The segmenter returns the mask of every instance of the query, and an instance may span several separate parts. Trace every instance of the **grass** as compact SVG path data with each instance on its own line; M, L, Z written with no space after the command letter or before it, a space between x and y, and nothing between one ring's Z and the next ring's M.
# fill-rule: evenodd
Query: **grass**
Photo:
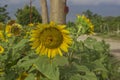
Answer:
M116 59L115 57L111 57L110 63L111 61L112 65L115 65L113 66L112 67L111 71L110 71L112 75L109 77L111 77L110 80L120 80L120 60ZM116 40L120 40L120 33L99 33L95 35L101 37L103 38Z

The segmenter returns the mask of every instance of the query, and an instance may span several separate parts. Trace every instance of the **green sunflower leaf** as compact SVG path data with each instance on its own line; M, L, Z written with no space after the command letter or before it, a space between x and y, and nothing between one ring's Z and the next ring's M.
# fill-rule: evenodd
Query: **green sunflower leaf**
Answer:
M35 80L35 76L33 74L29 74L25 79L26 80Z
M28 56L25 57L19 60L16 66L24 68L26 70L30 68L30 66L31 66L35 63L37 62L38 58L36 57L37 58L33 58L33 59ZM34 56L34 55L33 54L33 56Z
M34 66L35 66L37 70L41 72L42 75L44 75L44 77L49 79L52 80L59 80L59 70L57 66L55 66L57 65L53 63L52 60L51 61L48 57L42 56L40 56L40 57L37 62L36 62Z
M63 65L68 64L68 58L64 56L57 56L53 59L53 63L54 63L59 66L65 66Z
M91 71L90 71L88 67L87 69L87 67L83 65L79 65L75 63L73 65L75 66L77 70L80 75L79 76L77 75L79 77L81 77L81 80L97 80L97 78L95 74ZM72 80L73 80L73 79L72 78ZM75 80L76 80L76 79L75 78Z
M25 46L25 43L28 42L28 39L23 39L13 47L16 49L18 49Z
M70 80L82 80L80 75L78 74L71 76Z

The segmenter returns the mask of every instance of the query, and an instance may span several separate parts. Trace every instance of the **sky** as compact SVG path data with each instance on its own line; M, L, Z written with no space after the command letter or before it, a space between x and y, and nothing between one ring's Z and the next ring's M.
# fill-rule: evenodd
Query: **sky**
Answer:
M69 12L67 16L67 21L74 21L76 19L76 15L79 14L80 14L84 11L88 10L88 9L92 11L94 13L96 13L103 16L120 16L120 0L67 0L67 4L69 8ZM0 5L8 4L8 8L7 9L10 13L10 17L11 15L14 19L15 17L14 15L18 8L22 8L25 4L29 4L29 2L30 0L0 0ZM33 1L32 5L35 6L36 6L36 7L40 13L40 1L38 0L32 0ZM46 0L48 1L50 0Z

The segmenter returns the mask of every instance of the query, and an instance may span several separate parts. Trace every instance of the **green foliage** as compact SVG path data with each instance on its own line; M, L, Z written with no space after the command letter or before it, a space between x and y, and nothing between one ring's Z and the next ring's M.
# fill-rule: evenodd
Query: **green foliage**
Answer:
M68 61L67 57L62 56L64 57L56 56L55 58L51 59L47 58L49 57L43 56L38 56L30 47L29 39L27 38L23 38L24 36L22 35L20 36L13 36L9 38L5 37L8 39L8 42L3 42L1 41L0 43L4 48L5 49L3 54L0 54L0 80L15 80L19 78L21 74L22 75L25 71L26 74L28 74L25 78L25 80L35 80L35 78L39 80L39 79L42 80L59 80L59 76L60 74L59 70L59 66L62 66L68 63Z
M76 44L72 46L72 50L68 53L71 55L68 55L69 59L69 64L66 66L62 67L60 71L61 71L62 75L61 76L61 80L73 80L77 79L82 80L102 80L100 79L104 80L108 79L109 74L107 73L109 73L108 66L106 66L110 63L108 62L109 60L109 48L107 44L103 41L104 42L98 42L96 39L88 38L84 41L78 41L73 44Z
M111 62L113 66L110 66L113 68L110 70L111 74L109 77L110 77L110 80L119 80L120 78L119 74L120 76L120 60L116 60L116 58L112 58L111 61Z
M89 10L87 10L84 12L82 13L89 18L91 20L95 27L94 28L95 32L101 32L102 33L107 32L111 32L112 30L112 32L116 31L120 29L120 25L119 20L120 22L120 16L115 17L111 16L108 16L104 17L100 15L95 13L95 14Z
M35 65L35 66L39 72L40 71L44 76L45 74L45 77L51 80L59 80L59 70L56 66L56 63L55 65L53 61L53 63L46 57L47 58L43 57L40 57L36 64ZM44 60L44 64L43 62ZM42 64L41 65L41 63L42 63Z
M94 13L89 10L87 10L84 12L82 13L89 18L92 22L94 24L94 28L95 32L100 32L100 27L103 23L103 17L102 16L97 14L92 14Z
M31 14L30 11L30 7L27 5L25 5L23 9L19 9L17 10L15 15L19 23L23 25L28 25L30 22L30 13L31 15L31 23L36 23L40 22L41 24L42 21L41 16L37 10L33 5L31 8Z
M71 35L73 39L73 43L70 48L68 53L64 54L64 56L57 56L54 58L49 58L45 56L36 54L34 50L31 49L29 38L30 38L29 34L25 33L28 31L32 31L30 30L34 28L27 26L22 28L24 28L22 33L21 36L15 36L9 37L5 36L5 39L9 40L5 42L4 41L0 41L0 46L3 46L4 48L4 53L0 54L0 80L46 80L119 80L120 68L119 62L116 66L116 61L113 63L111 63L111 56L109 53L109 45L104 41L97 41L96 39L88 37L88 38L82 41L83 40L78 40L78 37L86 33L87 32L81 32L80 30L81 28L85 31L89 30L87 28L83 28L77 25L80 23L79 20L75 20L78 22L73 23L69 22L67 26L69 30L70 30L72 34ZM6 34L3 29L4 35ZM27 37L24 36L28 35L27 36Z
M112 40L116 39L114 40L120 40L120 33L113 33L110 32L106 33L101 33L97 34L97 36L108 39L114 39Z
M66 26L67 26L68 30L73 34L71 35L76 35L77 29L76 24L72 22L68 22Z
M120 21L119 23L120 19L120 16L115 17L109 16L105 17L104 16L104 21L105 21L107 26L109 27L109 31L118 31L116 30L120 29Z
M118 71L120 66L117 66L117 70L116 67L113 71L114 66L112 62L111 61L111 55L108 53L110 52L109 48L109 44L106 44L105 41L97 41L96 39L88 37L87 39L81 41L77 38L79 38L80 35L81 37L81 32L79 32L79 28L81 28L81 27L74 25L74 26L70 23L68 23L68 29L71 30L72 34L74 34L73 38L74 42L70 50L70 51L67 56L68 56L68 58L69 64L66 66L60 68L60 73L64 74L62 75L60 75L60 79L63 80L105 80L110 79L108 80L113 80L113 78L116 79L114 74L119 75L120 73ZM116 77L118 77L117 75Z
M8 22L6 21L10 19L9 15L8 17L9 14L6 9L7 7L7 5L3 5L5 6L0 6L0 22L5 22L3 23Z

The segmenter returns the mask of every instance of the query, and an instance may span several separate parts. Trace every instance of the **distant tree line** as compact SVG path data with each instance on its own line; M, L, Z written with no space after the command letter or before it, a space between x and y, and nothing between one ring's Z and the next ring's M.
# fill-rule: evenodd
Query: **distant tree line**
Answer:
M29 5L25 5L23 8L19 9L18 8L15 14L16 18L16 20L17 22L23 25L28 25L30 23L35 23L42 22L42 19L40 14L36 8L37 7L32 6L30 9L30 6ZM7 23L9 19L10 21L11 17L9 16L9 12L7 12L7 5L3 5L5 6L0 6L0 22ZM30 21L30 14L32 18L32 21ZM30 12L31 9L31 13Z
M40 14L36 8L35 6L31 6L31 7L28 5L26 5L22 8L17 10L15 15L17 19L18 23L22 24L23 25L28 25L30 23L36 23L40 22L41 24L42 20L41 15Z
M117 17L111 16L105 16L105 17L98 14L91 12L93 11L87 10L81 13L83 14L90 19L93 24L94 24L95 32L104 32L119 31L120 29L120 16L115 16ZM24 25L26 25L30 23L31 22L33 23L42 22L41 14L39 13L35 6L32 6L31 9L29 5L25 5L23 8L19 9L18 8L15 14L15 15L17 19L16 21L21 24ZM5 6L0 6L0 22L4 22L4 23L8 21L10 19L9 12L7 12L7 5L3 5ZM30 8L31 10L32 21L30 21Z
M86 11L81 14L83 14L89 18L94 25L95 31L96 32L105 32L118 31L120 30L120 16L115 16L117 17L111 16L106 16L104 17L100 15L95 13L95 14L89 10L86 10Z
M1 6L0 4L0 22L6 23L4 22L6 22L10 19L9 14L9 12L7 12L7 7L8 5Z

